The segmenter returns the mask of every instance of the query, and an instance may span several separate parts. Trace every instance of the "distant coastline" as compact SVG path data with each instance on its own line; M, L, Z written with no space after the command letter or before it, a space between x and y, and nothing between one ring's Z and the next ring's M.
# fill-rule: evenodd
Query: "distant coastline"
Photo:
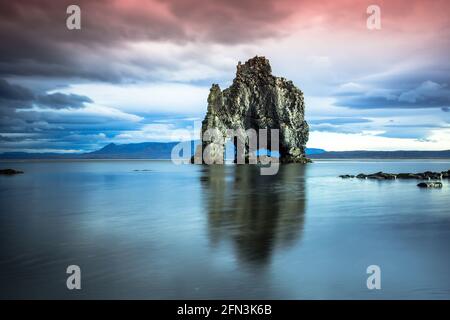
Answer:
M357 151L332 151L315 154L308 156L313 159L406 159L404 160L413 159L450 159L450 150L434 151L368 151L359 150Z
M0 160L170 160L173 147L179 142L144 142L146 143L118 144L111 143L100 149L92 152L63 154L61 153L38 153L16 152L6 152L0 154ZM412 160L415 159L450 159L450 150L434 151L366 151L362 150L352 151L327 151L322 149L312 148L307 148L306 153L308 157L314 160L344 160L348 159L357 160L396 159ZM195 150L196 141L191 141L191 150ZM190 159L190 154L185 156Z

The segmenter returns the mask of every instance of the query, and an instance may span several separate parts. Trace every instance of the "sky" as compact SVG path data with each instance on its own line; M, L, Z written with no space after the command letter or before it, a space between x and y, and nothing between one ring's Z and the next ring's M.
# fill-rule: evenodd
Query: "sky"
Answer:
M0 0L0 152L20 151L35 152L84 152L98 149L109 143L131 143L149 141L170 141L199 138L194 123L202 120L206 112L209 89L212 83L218 83L223 89L229 86L234 78L238 61L244 62L256 55L268 57L274 75L288 78L305 93L306 119L310 126L308 147L329 150L450 150L450 18L450 2L446 0L352 0L225 0L69 0ZM81 7L81 30L68 30L66 9L71 3ZM373 30L367 28L368 5L379 5L381 28Z

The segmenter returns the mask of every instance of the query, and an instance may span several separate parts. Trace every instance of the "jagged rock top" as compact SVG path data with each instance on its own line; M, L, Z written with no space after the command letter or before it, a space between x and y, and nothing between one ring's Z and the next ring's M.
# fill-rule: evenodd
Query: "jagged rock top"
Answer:
M298 94L303 93L298 88L293 85L292 81L288 80L283 77L279 77L272 75L272 69L269 60L262 56L255 56L247 61L243 64L239 61L237 65L236 76L233 82L232 87L240 84L265 85L270 85L285 89L289 91L294 91Z
M243 64L239 60L237 67L236 76L237 78L246 77L254 77L255 75L272 76L272 71L269 60L264 57L255 56L255 57L250 59Z

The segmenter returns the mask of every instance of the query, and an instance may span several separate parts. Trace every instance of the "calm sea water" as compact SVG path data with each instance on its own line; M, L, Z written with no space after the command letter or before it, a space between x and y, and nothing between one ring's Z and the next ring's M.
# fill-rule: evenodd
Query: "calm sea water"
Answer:
M306 165L283 165L276 176L260 176L257 166L221 166L175 165L167 161L49 161L0 163L1 168L11 167L25 171L24 175L0 176L0 298L190 298L357 299L450 299L450 185L446 182L442 189L424 190L416 187L417 181L376 181L344 180L336 177L340 174L372 173L377 171L394 172L442 171L450 169L449 161L320 161ZM66 290L66 267L72 264L81 266L82 290ZM366 267L377 264L381 269L381 290L368 290L366 286Z

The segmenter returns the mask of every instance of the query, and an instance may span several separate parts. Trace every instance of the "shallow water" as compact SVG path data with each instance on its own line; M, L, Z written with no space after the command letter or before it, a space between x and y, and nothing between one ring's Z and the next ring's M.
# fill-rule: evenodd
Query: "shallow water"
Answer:
M341 180L337 175L378 172L398 172L441 171L450 169L449 161L319 161L306 165L283 165L276 176L261 176L256 166L219 166L175 165L167 161L56 161L0 163L1 168L10 167L25 171L24 175L0 176L0 298L170 298L375 299L450 299L450 186L446 181L442 189L424 190L416 187L417 181L399 181ZM80 265L82 274L82 289L70 291L66 288L66 267L72 264ZM366 286L366 268L370 265L379 265L381 269L381 290L368 290Z

